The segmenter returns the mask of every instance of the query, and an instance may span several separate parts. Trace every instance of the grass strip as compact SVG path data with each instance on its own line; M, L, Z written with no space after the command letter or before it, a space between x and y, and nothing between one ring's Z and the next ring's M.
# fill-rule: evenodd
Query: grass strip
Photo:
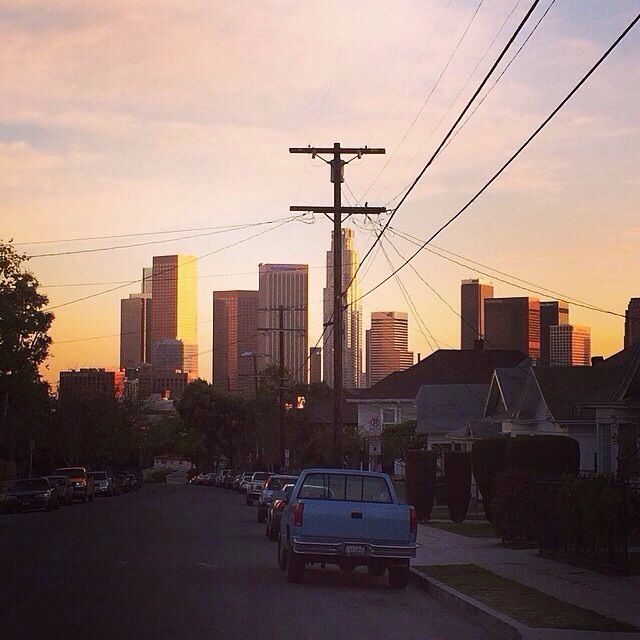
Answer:
M415 569L480 602L530 627L611 632L628 632L639 631L634 626L560 600L516 581L505 578L475 564L457 564L453 565L438 565L416 566Z

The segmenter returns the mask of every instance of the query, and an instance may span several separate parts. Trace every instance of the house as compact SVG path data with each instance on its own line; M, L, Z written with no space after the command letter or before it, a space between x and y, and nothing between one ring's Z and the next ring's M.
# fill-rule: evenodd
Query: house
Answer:
M497 368L493 376L484 415L486 422L500 425L500 432L512 436L523 434L561 434L575 438L580 444L582 471L617 472L620 460L627 455L626 449L621 453L619 441L631 441L631 448L637 452L640 421L640 345L633 345L589 367L533 367L526 361L511 369Z
M187 471L193 468L192 462L184 459L180 456L169 454L154 456L154 468L165 469L173 471Z
M358 397L348 401L358 405L358 425L370 438L379 435L385 426L411 420L417 420L417 432L428 434L429 447L448 449L452 448L452 442L446 435L466 426L469 422L483 419L487 395L495 367L513 368L526 359L523 353L513 350L491 350L479 348L472 350L438 350L408 369L391 374L368 389L360 391Z

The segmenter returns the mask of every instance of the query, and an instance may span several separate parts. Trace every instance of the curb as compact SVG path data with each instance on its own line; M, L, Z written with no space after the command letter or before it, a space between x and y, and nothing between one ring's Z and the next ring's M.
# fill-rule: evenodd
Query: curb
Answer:
M492 632L507 640L521 640L528 635L529 628L513 619L455 590L441 582L422 573L411 567L410 578L412 584L425 591L431 595L451 605L461 612Z

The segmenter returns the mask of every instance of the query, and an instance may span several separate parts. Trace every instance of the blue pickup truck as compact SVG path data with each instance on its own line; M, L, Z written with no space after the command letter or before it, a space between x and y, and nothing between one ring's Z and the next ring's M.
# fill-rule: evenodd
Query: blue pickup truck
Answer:
M306 564L335 564L345 571L350 571L359 566L366 566L371 574L381 576L387 570L390 586L400 589L407 586L409 578L409 562L416 552L417 519L414 507L400 503L387 474L343 469L308 469L301 473L283 513L278 544L278 565L286 572L288 581L294 583L303 582Z

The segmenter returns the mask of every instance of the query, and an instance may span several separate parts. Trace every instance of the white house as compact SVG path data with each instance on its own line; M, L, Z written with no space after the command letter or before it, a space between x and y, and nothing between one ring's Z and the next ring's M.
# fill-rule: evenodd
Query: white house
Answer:
M165 469L173 471L187 471L193 468L192 462L176 455L166 454L165 455L155 456L154 459L154 468Z

